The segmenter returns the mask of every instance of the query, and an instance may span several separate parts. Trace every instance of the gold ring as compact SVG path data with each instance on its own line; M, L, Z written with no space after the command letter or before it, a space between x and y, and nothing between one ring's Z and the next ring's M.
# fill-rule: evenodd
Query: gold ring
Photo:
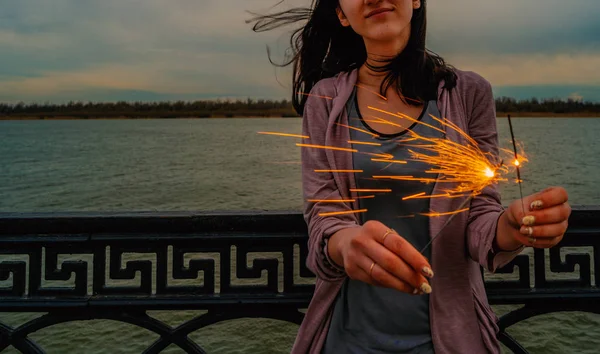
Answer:
M383 244L386 238L390 233L395 232L396 231L392 229L388 229L384 235L382 239L382 242L381 243Z
M536 238L532 237L528 237L529 242L532 244L534 244L536 242Z
M372 273L375 263L374 261L370 267L369 273L370 277L372 277Z

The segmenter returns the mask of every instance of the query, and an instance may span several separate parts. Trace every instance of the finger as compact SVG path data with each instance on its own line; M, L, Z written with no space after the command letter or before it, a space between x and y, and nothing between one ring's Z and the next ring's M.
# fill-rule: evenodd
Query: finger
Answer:
M565 221L560 223L541 225L533 226L527 226L523 225L519 231L523 235L527 237L540 238L552 238L562 236L566 231L568 227L568 223L569 222Z
M371 234L374 239L384 245L388 249L400 257L415 270L430 278L433 277L433 272L429 263L425 257L420 253L407 241L398 235L395 231L389 232L390 229L382 223L375 221L368 221L363 225L363 229L370 234Z
M372 241L373 244L366 247L366 252L368 257L374 260L376 264L388 273L397 278L407 283L413 287L427 293L431 293L431 287L428 281L422 274L411 267L401 258L382 245L373 240ZM398 237L395 232L393 236Z
M397 255L413 269L427 277L431 278L434 275L430 265L426 258L418 251L405 239L396 233L394 232L387 237L384 241L384 246L392 252Z
M395 289L405 293L414 294L415 292L415 288L403 281L395 277L377 264L377 263L367 257L361 257L358 263L360 270L358 273L359 280L371 284Z
M570 217L571 212L571 208L568 202L560 205L545 209L538 210L530 212L521 220L522 224L529 226L560 223L566 220Z
M516 236L517 240L526 246L537 248L548 248L553 247L559 243L562 239L562 237L546 238L538 238L530 237L523 235Z
M524 198L524 201L529 208L529 211L538 210L562 204L568 202L568 194L564 188L560 187L549 187L547 189Z
M402 259L416 271L430 278L434 276L431 266L426 258L419 252L406 240L380 222L374 221L368 221L363 226L363 230L371 235L372 238L379 242Z

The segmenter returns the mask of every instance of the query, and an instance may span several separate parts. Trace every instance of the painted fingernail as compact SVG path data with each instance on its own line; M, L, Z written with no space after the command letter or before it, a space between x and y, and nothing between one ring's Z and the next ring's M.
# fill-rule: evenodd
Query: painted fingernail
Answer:
M521 234L531 236L533 233L533 228L531 227L527 227L523 226L522 228L521 226L520 232Z
M420 288L422 292L427 294L431 293L432 289L431 286L426 283L422 283L424 284L421 284Z
M522 222L525 225L531 226L532 225L535 223L535 217L531 215L523 217Z
M534 200L530 205L530 210L534 210L539 209L543 206L543 204L541 200Z
M430 278L434 276L434 275L433 271L428 267L426 266L422 268L422 273L426 276Z

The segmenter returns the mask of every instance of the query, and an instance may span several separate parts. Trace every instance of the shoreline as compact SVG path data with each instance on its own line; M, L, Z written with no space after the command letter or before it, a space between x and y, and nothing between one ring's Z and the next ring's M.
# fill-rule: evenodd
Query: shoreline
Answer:
M110 117L88 117L66 116L0 116L0 120L8 121L9 120L125 120L148 119L232 119L230 118L239 119L272 118L277 119L301 118L300 116L282 115L260 115L260 114L249 116L233 116L230 114L215 114L207 117L201 116L163 117L164 116L148 117L128 117L124 116ZM507 118L508 113L513 118L600 118L600 112L561 113L543 112L497 112L496 118Z
M497 112L496 117L499 118L506 118L509 113L512 118L573 118L600 118L600 112L590 112L568 113L539 112Z

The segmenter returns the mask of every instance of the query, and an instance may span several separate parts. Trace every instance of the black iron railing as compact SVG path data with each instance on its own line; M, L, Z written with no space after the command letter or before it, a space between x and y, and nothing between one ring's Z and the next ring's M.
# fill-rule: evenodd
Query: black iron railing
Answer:
M45 352L28 336L38 330L64 322L94 319L108 319L126 322L150 330L160 337L143 352L156 354L173 343L187 352L205 353L203 349L187 336L194 331L221 321L246 317L278 319L300 324L303 318L302 309L306 308L312 296L314 276L304 265L307 252L306 227L299 213L153 213L0 214L0 312L41 312L46 314L15 327L0 323L0 352L11 345L25 354ZM600 313L600 292L594 270L600 268L600 207L575 207L568 232L561 244L549 251L539 250L521 255L493 276L486 275L486 286L490 304L518 304L522 307L501 317L499 339L516 354L528 352L505 331L511 325L537 315L559 311L583 311ZM207 312L175 328L150 316L148 310L203 309ZM555 273L570 274L570 279L555 279ZM61 260L66 255L76 255L76 259Z

